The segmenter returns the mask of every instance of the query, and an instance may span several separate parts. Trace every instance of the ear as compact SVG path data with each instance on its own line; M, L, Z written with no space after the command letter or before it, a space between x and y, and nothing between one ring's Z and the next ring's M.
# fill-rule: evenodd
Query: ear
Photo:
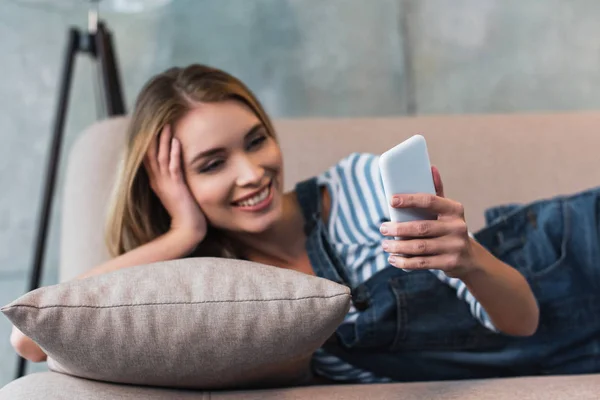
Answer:
M444 194L443 184L442 181L441 176L437 167L432 165L431 167L434 184L437 196L441 197L445 197Z

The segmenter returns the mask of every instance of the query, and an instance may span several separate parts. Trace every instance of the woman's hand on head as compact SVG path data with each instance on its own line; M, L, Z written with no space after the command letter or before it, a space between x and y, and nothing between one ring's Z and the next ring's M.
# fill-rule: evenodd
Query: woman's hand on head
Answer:
M384 251L390 253L389 263L405 270L436 269L444 271L448 276L459 278L477 267L473 260L473 251L464 214L464 209L462 204L444 197L443 186L439 172L436 167L431 167L436 189L436 195L419 193L411 194L399 194L392 197L392 206L396 208L420 208L428 211L438 216L437 220L426 220L396 223L392 222L385 222L381 227L382 234L391 238L383 242ZM401 237L403 240L393 240L394 237Z
M207 230L207 222L205 217L187 185L182 168L181 144L172 134L170 127L167 123L159 134L157 139L153 140L144 159L144 165L149 177L151 187L171 217L171 230L185 231L198 236L199 243L205 238Z

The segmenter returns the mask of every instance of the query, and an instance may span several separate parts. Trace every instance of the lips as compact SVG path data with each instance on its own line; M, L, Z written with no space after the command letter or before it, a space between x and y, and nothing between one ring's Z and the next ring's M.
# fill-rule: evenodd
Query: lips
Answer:
M269 196L271 189L272 183L272 179L267 185L260 189L248 195L243 197L236 201L232 202L232 205L239 207L251 207L265 200Z

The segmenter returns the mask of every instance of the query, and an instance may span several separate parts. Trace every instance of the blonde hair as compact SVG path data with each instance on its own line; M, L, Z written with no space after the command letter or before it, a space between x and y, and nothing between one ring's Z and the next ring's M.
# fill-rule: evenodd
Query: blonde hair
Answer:
M108 250L112 256L118 256L151 241L169 230L170 224L170 216L150 187L149 178L143 165L143 160L151 143L166 124L173 124L185 115L196 104L202 102L218 102L228 100L236 100L248 106L256 115L265 127L269 135L275 138L275 133L268 117L260 103L252 93L240 80L221 70L197 64L182 68L172 68L151 78L142 89L136 101L128 129L126 148L121 170L113 194L113 201L109 208L105 237ZM232 256L222 239L209 229L209 234L193 255Z

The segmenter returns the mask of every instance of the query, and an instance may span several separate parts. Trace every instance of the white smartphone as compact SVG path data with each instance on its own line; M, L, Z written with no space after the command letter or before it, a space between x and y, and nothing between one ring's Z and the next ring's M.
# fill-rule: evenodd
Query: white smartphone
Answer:
M414 135L381 155L379 161L379 165L391 221L396 222L404 222L429 219L437 219L437 216L425 210L414 208L393 208L390 203L393 195L397 194L420 193L436 194L426 142L422 135Z

